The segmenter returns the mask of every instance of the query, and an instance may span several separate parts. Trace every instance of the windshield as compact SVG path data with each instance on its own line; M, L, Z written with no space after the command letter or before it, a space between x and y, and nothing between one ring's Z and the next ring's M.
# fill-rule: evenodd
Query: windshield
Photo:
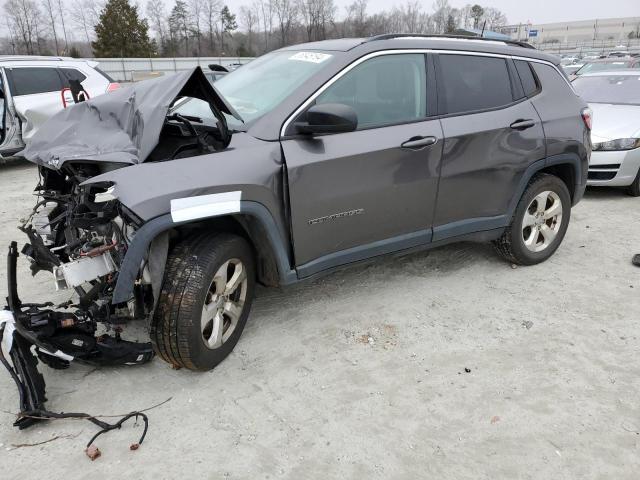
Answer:
M258 118L272 110L292 92L323 67L333 58L333 54L319 52L293 51L280 51L267 54L215 80L215 88L243 119L246 124ZM208 124L207 120L215 120L207 102L191 98L178 102L171 112L201 118ZM234 117L224 114L230 129L242 129L242 123Z
M583 77L578 78L571 83L580 96L589 103L600 103L621 104L640 105L640 73L637 74Z
M293 51L278 51L263 56L237 69L215 82L215 88L246 122L250 122L265 114L274 108L315 73L326 66L329 61L333 58L332 54L317 52ZM237 120L231 117L226 117L231 128L237 128L241 125Z
M607 62L587 63L576 73L580 75L588 73L592 73L601 71L622 69L623 68L627 68L628 62L622 61L617 61L613 62Z

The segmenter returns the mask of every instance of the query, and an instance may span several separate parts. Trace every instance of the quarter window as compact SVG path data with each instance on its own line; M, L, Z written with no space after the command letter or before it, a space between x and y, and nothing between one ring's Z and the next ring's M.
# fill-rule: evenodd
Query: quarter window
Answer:
M56 68L36 67L26 67L22 68L13 68L9 70L11 79L11 92L13 96L17 96L59 91L63 88L61 79Z
M442 73L446 112L450 114L495 108L503 106L513 102L513 97L506 59L492 57L450 54L443 54L439 56Z
M68 80L77 80L82 83L86 79L86 75L75 69L69 68L62 68L61 71L66 81L64 82L66 87L68 87Z
M339 103L351 106L356 112L358 119L358 129L415 121L426 117L426 81L425 58L423 54L390 54L370 59L355 67L329 87L316 100L316 104Z
M535 77L529 63L525 61L520 60L516 60L515 63L516 69L522 83L524 90L525 96L529 96L536 92L538 88Z

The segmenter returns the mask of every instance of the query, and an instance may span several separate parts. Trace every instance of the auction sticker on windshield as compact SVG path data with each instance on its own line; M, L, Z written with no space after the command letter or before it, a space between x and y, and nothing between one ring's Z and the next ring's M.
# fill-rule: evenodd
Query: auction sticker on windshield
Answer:
M295 60L308 62L315 63L321 63L329 59L333 55L323 53L315 52L299 52L289 57L289 60Z

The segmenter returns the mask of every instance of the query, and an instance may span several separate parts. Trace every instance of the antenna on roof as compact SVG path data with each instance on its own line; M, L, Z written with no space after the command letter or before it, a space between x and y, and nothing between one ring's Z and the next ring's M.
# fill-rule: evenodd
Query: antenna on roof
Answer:
M484 33L486 25L486 19L483 24L483 25L480 37L482 38L484 37Z

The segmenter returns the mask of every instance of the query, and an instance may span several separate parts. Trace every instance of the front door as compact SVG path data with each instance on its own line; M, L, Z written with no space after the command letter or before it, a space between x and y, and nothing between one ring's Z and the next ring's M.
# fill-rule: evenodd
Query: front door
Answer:
M4 78L2 69L0 69L0 157L4 156L8 156L19 150L23 147L18 131L18 123L15 119L10 107L10 94L7 87L8 87Z
M358 128L354 132L314 136L292 135L281 140L287 166L295 259L299 276L304 277L325 269L380 254L428 243L431 239L431 227L436 197L438 174L442 148L442 131L439 120L428 118L436 111L428 97L435 94L432 73L426 67L426 57L423 53L381 54L359 62L319 94L312 104L341 103L353 107L358 117Z

